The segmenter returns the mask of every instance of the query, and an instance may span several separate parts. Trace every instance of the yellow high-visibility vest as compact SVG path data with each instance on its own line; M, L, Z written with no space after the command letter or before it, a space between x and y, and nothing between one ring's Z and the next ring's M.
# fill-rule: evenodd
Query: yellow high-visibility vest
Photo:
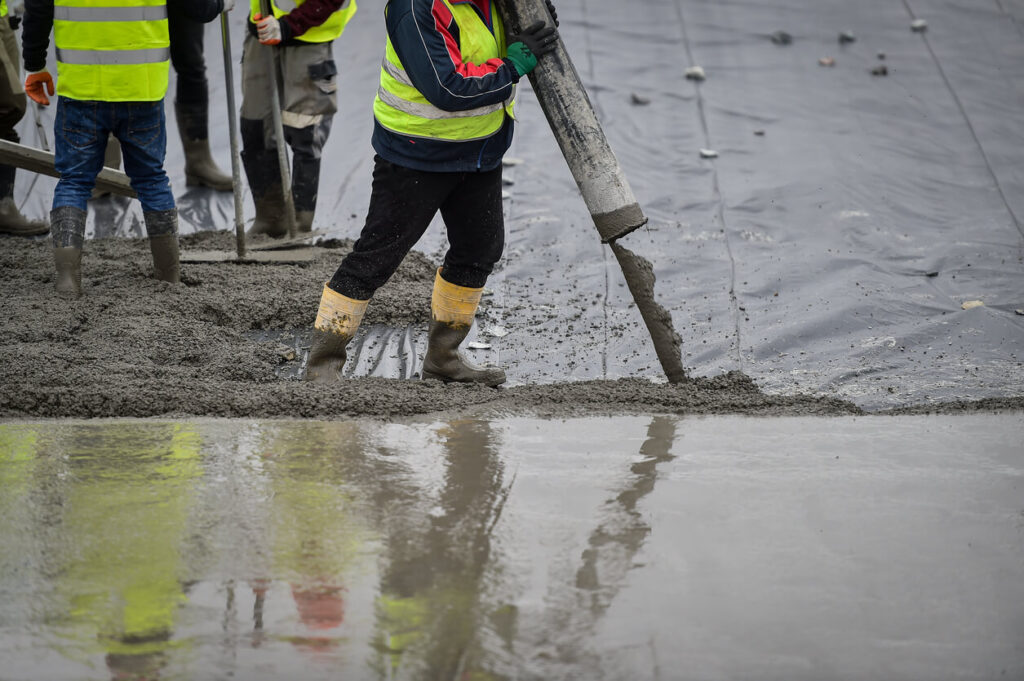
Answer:
M341 36L347 24L358 9L356 0L346 0L340 9L336 11L321 25L310 29L300 36L296 36L295 40L311 43L321 43L333 41ZM289 13L304 4L305 0L269 0L275 18L279 18ZM262 13L260 0L250 0L250 22L254 16Z
M170 55L166 0L83 0L54 0L54 35L58 71L57 94L71 99L93 101L159 101L167 92Z
M506 102L488 105L465 111L445 111L431 104L412 84L389 38L380 74L380 83L374 103L374 116L381 126L398 134L415 137L453 141L467 141L492 136L502 128L506 114L513 118L514 92ZM491 59L504 58L507 48L503 25L497 13L493 14L493 34L470 4L453 4L444 0L459 28L460 52L465 62L481 64Z

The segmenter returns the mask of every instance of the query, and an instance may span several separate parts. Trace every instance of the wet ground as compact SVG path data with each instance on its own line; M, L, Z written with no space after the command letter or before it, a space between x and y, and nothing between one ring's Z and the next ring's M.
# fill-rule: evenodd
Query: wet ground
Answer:
M1024 378L1024 132L1015 122L1024 106L1024 7L1007 0L839 0L726 3L715 0L656 0L637 11L629 2L559 0L562 36L650 224L621 243L651 262L657 279L654 299L671 314L689 375L707 378L740 371L771 395L801 394L846 399L865 409L935 408L982 400L1020 406ZM85 270L87 301L68 306L48 296L51 279L44 246L29 253L8 239L0 241L0 293L10 314L0 320L0 415L142 415L185 412L216 415L285 414L259 407L259 391L301 390L273 382L298 375L322 282L342 257L337 250L308 268L186 266L186 287L172 292L150 280L145 245L88 245ZM505 366L512 386L623 379L663 380L659 363L611 252L600 241L529 86L523 88L512 156L522 161L505 171L507 246L472 338L490 346L470 354ZM339 112L325 155L316 227L343 241L357 237L369 199L371 111L383 41L379 10L364 8L334 49L339 67ZM435 223L398 279L372 303L364 334L354 343L351 376L414 377L423 348L431 271L443 255L444 229ZM177 194L184 233L231 227L232 197L185 186L175 124L169 119L168 170ZM92 203L89 235L142 236L139 204L113 198ZM228 167L226 120L215 112L224 87L215 25L207 33L215 156ZM28 213L41 216L48 208L53 181L21 173L15 195ZM58 409L47 393L93 391L87 408L65 394ZM110 384L114 379L146 384L123 399ZM221 383L187 391L172 384L204 376ZM30 115L20 126L26 143L41 143ZM688 65L704 66L705 82L684 79ZM280 362L278 342L296 349L297 359ZM239 51L244 9L231 15ZM779 29L793 36L786 46L770 40ZM909 29L916 17L929 21L924 33ZM839 31L852 31L856 42L838 43ZM884 62L888 76L872 76L870 70ZM700 158L702 147L718 151L717 159ZM822 56L834 57L835 67L819 66Z
M651 1L556 0L567 46L650 223L622 243L654 266L654 300L671 314L690 380L668 386L612 252L601 244L529 88L522 88L516 140L506 172L507 252L490 282L473 333L475 359L503 364L511 380L500 390L415 381L425 344L431 282L445 244L437 223L371 305L339 386L299 382L320 290L360 229L369 194L371 106L383 42L379 8L365 6L336 48L342 98L327 150L316 227L332 237L306 265L188 264L180 287L153 281L138 203L110 197L91 203L82 300L56 299L47 239L0 241L0 679L757 679L1024 679L1024 506L1021 434L1024 430L1024 128L1013 124L1024 107L1024 6L1017 0ZM174 121L169 121L168 169L177 194L185 249L231 249L232 197L185 186ZM15 197L30 216L47 212L53 182L21 173ZM216 29L207 41L212 102L223 101ZM227 168L226 122L214 114L214 153ZM26 118L22 138L41 147L41 135ZM683 68L700 64L708 80L686 81ZM239 51L244 10L231 15ZM771 42L777 29L794 36L787 46ZM927 32L909 30L914 18L928 18ZM852 31L857 41L839 45L838 31Z
M1020 453L1021 414L952 416L807 418L677 417L443 419L257 422L244 420L13 422L0 424L0 653L5 681L82 679L766 679L1024 679L1024 465Z

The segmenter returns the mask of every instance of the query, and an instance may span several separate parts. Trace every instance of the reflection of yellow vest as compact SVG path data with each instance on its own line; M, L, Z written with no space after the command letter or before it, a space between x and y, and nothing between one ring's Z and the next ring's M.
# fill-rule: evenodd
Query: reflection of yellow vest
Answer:
M311 43L318 43L329 42L340 37L349 21L357 10L356 0L345 0L341 8L333 13L324 24L312 28L300 36L296 36L296 40ZM270 0L271 5L274 16L280 18L303 4L306 0ZM250 0L250 22L254 16L262 13L260 0Z
M101 7L96 0L54 0L54 38L58 71L57 94L75 100L120 101L157 101L163 99L167 91L170 54L166 0L104 0Z
M466 141L486 138L498 132L502 127L506 113L512 118L513 95L507 102L489 105L466 111L448 112L434 106L412 84L389 38L380 75L380 85L374 103L374 117L384 128L405 136L454 141ZM459 47L464 63L482 64L491 59L504 57L507 50L503 26L497 12L493 13L493 34L470 3L453 4L444 0L459 28Z
M103 426L86 451L71 450L70 464L75 481L67 501L67 530L77 557L64 574L62 588L71 594L71 620L86 644L98 638L104 653L133 656L154 654L178 645L172 642L177 611L187 597L183 594L180 545L186 531L193 484L199 474L199 437L190 427L174 425L110 425ZM131 442L134 449L124 450L125 442Z

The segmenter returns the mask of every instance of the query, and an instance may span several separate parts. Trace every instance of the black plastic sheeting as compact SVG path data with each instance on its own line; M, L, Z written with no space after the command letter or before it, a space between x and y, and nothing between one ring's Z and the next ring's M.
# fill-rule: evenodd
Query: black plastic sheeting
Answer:
M557 0L563 38L650 223L621 243L652 261L658 280L656 291L683 338L684 363L697 376L742 369L768 391L809 391L844 396L866 407L1022 394L1024 384L1024 269L1024 0ZM476 337L492 346L474 355L504 364L513 383L661 375L658 362L611 252L602 245L529 86L521 89L518 132L510 155L523 161L508 168L506 257L490 282L490 307ZM369 200L373 98L383 49L383 2L367 1L334 50L339 67L339 110L325 155L316 228L339 237L356 238ZM183 232L232 227L232 196L185 187L175 123L169 119L168 170L178 194ZM400 376L414 371L423 331L373 329L351 365L359 373ZM230 167L219 27L212 24L207 39L215 156ZM138 203L115 198L94 202L89 233L142 235ZM47 211L54 181L22 174L17 188L28 214ZM237 82L245 10L240 5L231 14ZM440 258L445 238L439 220L419 248ZM40 142L30 114L21 127L25 143ZM684 70L698 64L708 75L703 83L685 79ZM780 29L794 36L791 45L778 45L769 36ZM852 31L857 41L840 45L839 32ZM911 31L914 19L927 20L926 32ZM45 111L42 122L52 136L52 111ZM985 305L964 311L962 303L976 299ZM700 149L715 150L718 158L702 159ZM834 67L819 66L821 57L834 57ZM888 76L870 74L884 63Z

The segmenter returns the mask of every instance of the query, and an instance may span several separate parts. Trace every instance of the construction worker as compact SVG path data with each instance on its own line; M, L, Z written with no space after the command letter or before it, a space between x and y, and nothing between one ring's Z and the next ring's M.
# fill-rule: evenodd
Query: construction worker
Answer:
M54 82L45 65L51 27L56 47L58 104L55 120L55 165L61 176L54 193L50 222L53 235L57 293L67 297L81 296L81 257L89 199L104 158L108 135L112 133L121 143L125 169L142 205L157 279L174 283L180 282L175 201L163 166L166 144L166 131L163 101L168 85L170 53L166 0L126 0L114 6L99 6L74 0L27 0L23 34L23 56L28 75L24 84L27 95L44 106L49 104L48 95L54 95ZM233 5L234 0L170 0L196 21L209 22Z
M282 182L272 121L271 82L273 62L265 45L278 50L282 73L274 75L282 86L280 93L285 138L293 153L292 191L298 231L311 231L317 199L322 151L328 137L337 108L336 79L337 69L332 52L332 42L340 36L358 8L355 0L270 0L272 16L261 15L260 0L251 0L249 31L243 47L241 120L242 160L256 208L256 218L248 233L283 237L287 232Z
M6 0L0 0L0 40L2 44L0 51L0 138L16 143L21 140L15 128L26 112L26 97L21 84L19 51L15 30L21 18L10 14ZM33 236L48 233L49 227L44 221L27 219L20 212L13 197L16 167L0 163L0 232L18 236Z
M337 381L346 358L346 345L354 334L375 291L388 280L439 210L444 220L450 247L434 280L428 345L421 377L497 386L506 380L501 368L474 366L461 357L457 349L468 334L487 278L503 252L504 232L501 192L501 162L514 134L512 108L516 83L535 68L538 59L554 49L558 36L554 27L539 21L507 40L493 0L389 0L386 10L388 40L374 106L375 124L372 143L376 152L370 205L361 236L323 290L305 378L322 382Z
M214 161L210 150L208 121L209 117L209 101L204 54L204 24L187 16L180 4L172 0L168 5L168 22L171 63L177 75L175 100L174 105L179 134L185 158L185 172L186 186L204 186L214 190L228 192L233 190L233 178L221 170Z

